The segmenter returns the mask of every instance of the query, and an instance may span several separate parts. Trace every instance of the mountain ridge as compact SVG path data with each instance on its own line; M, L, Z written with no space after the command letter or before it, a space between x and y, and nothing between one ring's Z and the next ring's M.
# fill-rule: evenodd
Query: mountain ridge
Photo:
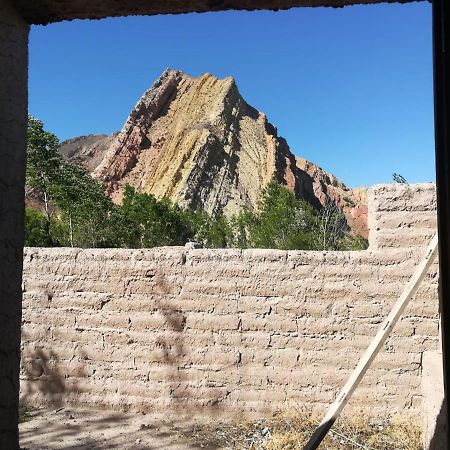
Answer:
M278 134L276 127L269 122L266 115L246 103L232 77L219 79L208 73L198 77L192 77L177 70L167 69L140 98L130 113L121 131L110 135L80 137L61 143L60 152L64 158L81 165L96 179L104 185L106 193L116 202L120 203L126 183L132 185L136 190L160 197L165 196L183 206L205 210L210 213L236 214L244 205L255 210L261 192L270 180L275 180L289 188L300 199L304 199L318 209L332 200L343 210L350 228L354 233L367 237L367 203L364 189L350 189L333 175L314 164L292 153L286 140Z

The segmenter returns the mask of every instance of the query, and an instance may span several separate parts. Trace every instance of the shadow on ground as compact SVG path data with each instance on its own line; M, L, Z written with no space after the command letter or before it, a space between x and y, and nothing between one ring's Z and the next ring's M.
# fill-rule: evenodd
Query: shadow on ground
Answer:
M22 449L31 450L102 450L106 449L143 450L185 450L201 448L210 450L223 448L227 445L214 435L207 438L196 431L200 428L198 423L191 419L158 417L153 415L136 413L120 413L108 411L72 408L63 408L56 410L41 410L32 418L24 423L20 424L20 441Z

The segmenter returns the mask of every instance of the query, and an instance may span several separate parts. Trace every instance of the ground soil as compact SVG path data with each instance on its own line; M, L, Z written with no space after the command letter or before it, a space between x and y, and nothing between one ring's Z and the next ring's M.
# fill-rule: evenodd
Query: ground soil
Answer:
M105 449L142 450L167 450L218 449L227 447L214 432L207 437L198 430L203 430L205 425L205 419L200 420L189 417L168 417L134 413L123 413L99 410L72 408L63 408L56 410L40 410L29 413L25 422L20 424L20 442L22 450L101 450Z

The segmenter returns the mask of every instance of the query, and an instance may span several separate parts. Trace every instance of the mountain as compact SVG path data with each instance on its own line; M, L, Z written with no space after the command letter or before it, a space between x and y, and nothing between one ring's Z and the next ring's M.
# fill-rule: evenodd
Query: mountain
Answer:
M114 140L118 133L114 133L111 135L90 135L82 136L67 140L62 143L59 148L59 152L63 158L72 163L83 166L89 173L93 172L103 159L106 152Z
M65 158L83 166L92 176L103 184L108 195L116 202L120 202L127 183L139 191L167 197L184 206L229 215L236 213L245 205L251 208L256 207L260 193L270 180L275 180L287 186L300 199L305 199L318 209L331 200L343 209L352 232L367 237L367 206L365 189L352 190L317 166L293 154L284 138L278 136L276 127L269 123L265 114L248 105L240 94L233 78L219 79L208 73L196 78L169 68L143 95L131 112L122 130L110 136L100 135L83 136L61 143L60 152Z

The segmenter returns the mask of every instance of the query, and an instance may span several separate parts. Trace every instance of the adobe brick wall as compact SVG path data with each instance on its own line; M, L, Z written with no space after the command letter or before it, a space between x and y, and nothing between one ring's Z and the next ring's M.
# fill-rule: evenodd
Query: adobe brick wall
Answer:
M436 207L434 186L430 184L414 185L376 185L369 192L370 249L357 252L318 252L300 251L161 248L144 250L100 249L26 249L23 295L22 396L34 404L97 404L116 408L167 412L193 410L210 414L263 413L276 410L287 410L301 405L322 411L333 399L407 282L435 230ZM421 410L421 376L423 351L436 350L438 343L437 263L430 273L345 410L363 410L372 415L397 414L415 417Z

